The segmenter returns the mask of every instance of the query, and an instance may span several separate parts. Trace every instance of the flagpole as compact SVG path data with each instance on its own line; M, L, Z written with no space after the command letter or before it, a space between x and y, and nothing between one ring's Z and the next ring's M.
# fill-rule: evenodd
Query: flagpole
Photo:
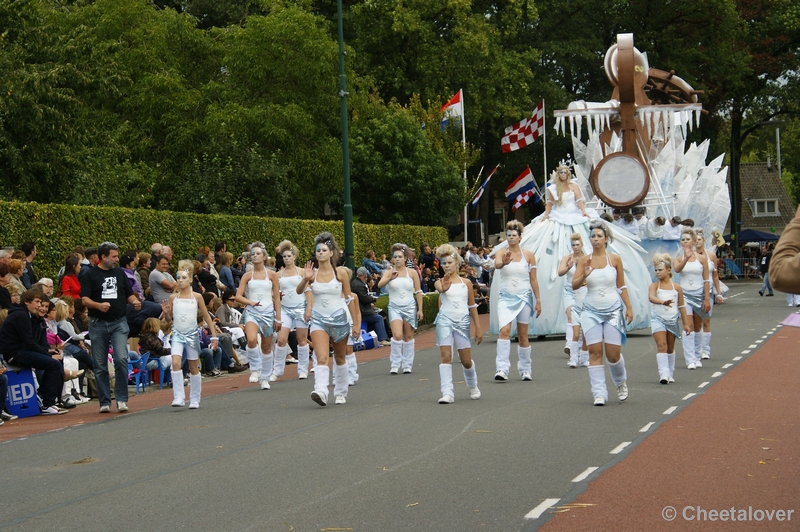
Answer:
M543 138L543 142L544 176L545 184L547 183L548 177L547 168L548 170L547 162L546 139L546 130L547 132L546 123L546 108L545 101L543 98L542 102L543 110L542 120L543 118L543 127L544 131Z
M465 108L463 94L463 89L459 89L459 98L461 106L462 116L461 114L462 137L462 147L465 152L466 148L465 125ZM463 215L464 221L464 240L465 246L468 239L468 210L469 202L467 202L464 207ZM468 184L466 162L464 164L463 174L465 185L465 191L469 190Z

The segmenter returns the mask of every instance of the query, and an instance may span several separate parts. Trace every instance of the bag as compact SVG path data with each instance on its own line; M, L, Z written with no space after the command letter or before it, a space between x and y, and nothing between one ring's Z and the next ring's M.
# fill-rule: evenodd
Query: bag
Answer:
M354 342L354 351L359 351L363 350L372 349L377 346L377 334L373 331L368 332L362 329L360 338Z

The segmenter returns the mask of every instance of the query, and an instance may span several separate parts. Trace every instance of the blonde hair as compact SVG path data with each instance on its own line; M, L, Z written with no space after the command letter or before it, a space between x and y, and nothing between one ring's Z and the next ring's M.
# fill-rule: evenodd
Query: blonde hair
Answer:
M295 258L295 263L298 260L296 260L299 256L299 251L296 245L294 245L290 240L284 240L279 243L277 251L278 254L282 255L285 251L290 250L293 254Z
M572 175L570 170L568 166L563 165L559 165L556 169L554 179L556 187L556 191L557 195L556 202L559 206L562 204L562 195L564 191L564 185L559 177L559 172L562 168L566 169L569 176L566 184L567 190L571 181Z
M176 273L180 271L184 271L188 272L191 278L194 274L195 269L194 265L194 261L189 260L185 259L179 261Z
M577 233L572 233L570 236L570 242L577 241L581 242L582 245L583 243L582 236L581 234L576 232Z
M663 264L670 271L669 276L672 277L672 259L670 255L666 253L657 253L653 256L652 261L655 268Z
M524 229L523 225L520 221L516 220L510 220L506 225L506 231L512 230L518 232L519 236L521 236Z
M58 322L65 320L68 316L70 306L66 302L62 300L58 300L55 304L55 309L56 313L55 316L55 320Z
M436 255L440 260L443 264L444 258L449 256L454 257L456 261L456 264L460 267L463 259L458 252L455 247L449 244L444 244L437 247L436 251Z
M681 232L681 237L685 234L689 234L692 238L692 244L696 243L697 239L697 235L694 229L688 227L684 227Z

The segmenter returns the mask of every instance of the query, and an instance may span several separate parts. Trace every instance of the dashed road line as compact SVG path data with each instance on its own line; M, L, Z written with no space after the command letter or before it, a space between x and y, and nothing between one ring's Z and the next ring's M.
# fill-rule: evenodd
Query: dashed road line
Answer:
M548 498L541 503L527 514L525 515L525 519L536 519L541 516L544 512L556 504L561 499L555 498Z
M741 355L742 354L749 354L751 352L749 349L747 350L742 351Z
M719 371L712 374L712 378L715 378L720 376L723 375L723 372L719 372Z
M665 415L668 415L673 413L679 407L675 406L672 406L662 413Z
M573 479L572 480L573 484L574 483L580 482L585 479L595 471L599 468L597 467L589 467L579 475Z
M731 360L737 361L742 359L742 357L740 356L736 356L738 357L735 357Z
M756 344L752 344L754 345L750 345L749 348L752 349L756 348L759 346Z
M703 388L709 384L709 382L707 381L705 382L704 382L699 385L698 384L698 388Z
M726 369L731 367L734 365L730 363L729 363L724 365L723 364L722 369Z
M611 450L609 454L616 454L620 453L623 449L632 443L633 442L622 442L621 444L616 447L612 450Z
M696 395L696 393L689 393L681 399L683 400L684 401Z
M647 424L638 431L641 433L643 433L648 431L655 423L656 422L650 422Z

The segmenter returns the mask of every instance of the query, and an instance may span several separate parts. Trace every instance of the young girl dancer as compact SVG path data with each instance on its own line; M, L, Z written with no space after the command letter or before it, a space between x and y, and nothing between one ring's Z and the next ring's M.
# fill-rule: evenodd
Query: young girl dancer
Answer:
M624 402L628 397L627 378L624 359L620 351L626 340L626 324L634 320L625 283L622 259L618 256L606 252L606 247L610 240L606 224L601 221L594 221L590 226L593 254L580 259L573 280L573 289L579 289L585 282L587 289L580 322L588 347L590 363L589 372L594 405L604 406L608 398L603 361L603 349L605 344L605 355L608 361L612 380L616 386L619 400Z
M345 404L348 390L348 373L346 367L346 352L347 337L352 333L356 338L360 333L360 309L351 297L350 285L346 273L335 266L339 259L340 251L333 236L326 231L316 237L314 241L317 270L312 261L306 262L303 280L297 285L296 292L301 295L310 284L313 295L313 303L309 329L317 360L317 365L314 372L314 390L311 395L312 400L322 406L327 406L330 371L328 364L328 343L333 342L335 365L340 366L334 373L334 386L335 404ZM347 300L352 317L352 326L344 309Z
M281 303L278 277L276 272L265 268L266 249L263 243L256 242L251 245L250 253L253 269L242 276L236 295L236 301L246 306L243 317L247 342L246 351L251 373L249 381L254 384L260 381L261 389L270 390L270 378L273 368L272 342L274 333L281 331ZM261 336L261 344L259 350L258 341L259 332Z
M589 365L585 340L580 337L580 313L586 293L586 286L582 286L577 290L573 290L572 285L576 265L583 256L583 241L580 233L573 233L570 237L570 245L573 253L564 256L559 264L558 275L565 276L564 296L568 325L567 344L570 357L567 366L574 369L580 365L585 367Z
M296 263L299 252L296 246L288 240L284 240L279 245L277 250L284 262L285 268L278 274L281 297L281 327L278 332L274 366L270 381L273 382L283 375L288 351L287 341L292 330L296 330L298 358L298 379L304 379L308 377L309 354L307 310L310 314L310 309L313 303L311 299L311 292L308 288L303 294L298 294L296 289L302 280L302 271Z
M532 381L531 350L528 338L528 332L531 315L538 317L541 313L541 306L539 294L539 287L536 274L536 260L532 251L520 249L519 244L523 229L521 222L512 219L506 226L507 249L495 255L495 275L500 287L497 309L498 323L500 327L496 350L496 368L495 381L507 381L510 369L510 337L514 323L516 322L518 345L517 351L518 359L517 368L523 381Z
M680 337L683 332L690 333L692 328L686 313L683 292L682 288L672 283L672 264L671 257L665 253L656 253L653 258L653 263L657 280L649 288L649 299L652 305L651 322L651 328L654 339L657 345L657 364L660 384L667 384L674 381L674 375L675 357L674 348L676 337Z
M713 250L705 248L705 243L704 232L702 228L696 228L695 231L697 238L696 249L700 249L704 250L708 262L711 293L710 298L711 307L708 313L708 317L702 320L702 329L695 341L695 351L700 354L701 359L710 359L710 342L711 338L710 325L710 321L714 305L723 303L722 291L717 266L717 258Z
M192 281L194 269L192 261L186 260L181 260L178 265L176 279L179 291L171 295L169 299L173 321L171 341L172 369L171 373L173 392L172 407L181 407L185 405L185 397L183 375L181 368L183 354L187 357L190 374L189 381L190 389L190 409L197 409L200 405L202 381L198 366L198 360L200 352L199 331L197 324L198 310L209 330L214 330L214 323L207 310L202 296L192 290ZM218 337L214 336L211 339L211 349L215 351L218 346Z
M392 265L382 276L378 283L379 288L387 287L389 298L388 313L392 335L390 357L390 374L396 375L402 367L403 374L408 374L412 372L415 350L414 332L417 328L419 320L423 320L422 299L422 293L419 276L415 270L406 267L406 262L409 256L407 244L397 243L391 247Z
M699 349L699 334L702 329L702 320L708 317L711 306L710 299L709 274L708 261L704 250L696 249L697 238L694 229L686 228L682 230L680 242L683 247L683 254L677 257L674 262L674 272L681 273L680 284L684 293L687 314L692 317L694 334L684 332L682 339L685 360L688 369L692 370L702 367Z
M452 354L453 348L457 349L462 364L464 377L471 399L479 399L481 395L477 385L477 375L474 361L471 359L470 338L470 317L475 328L475 340L478 345L483 340L472 290L458 274L461 257L452 245L446 244L438 247L436 253L445 272L444 276L434 284L439 294L439 311L435 321L437 344L440 348L441 363L439 367L442 397L438 400L439 404L449 404L454 402L454 394L452 370Z

